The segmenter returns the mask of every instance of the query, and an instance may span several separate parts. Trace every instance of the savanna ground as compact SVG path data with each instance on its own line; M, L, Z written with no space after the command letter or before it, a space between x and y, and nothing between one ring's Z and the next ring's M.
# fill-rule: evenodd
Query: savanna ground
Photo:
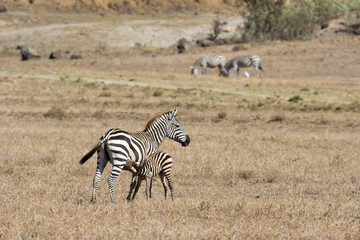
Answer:
M234 51L232 45L203 48L192 47L184 54L177 54L173 44L180 36L182 29L188 29L192 35L201 27L210 26L213 15L149 16L124 16L88 14L73 15L45 13L10 12L1 20L0 103L2 144L0 162L0 239L149 239L325 239L359 239L360 233L360 121L360 38L351 35L337 34L304 42L272 42L261 44L242 44L239 51ZM96 156L82 166L77 163L108 129L115 127L130 131L141 131L151 116L178 108L178 118L191 137L190 147L184 148L169 139L160 148L174 156L173 177L175 189L175 200L164 200L161 181L154 181L152 202L147 202L143 186L134 202L125 201L131 176L129 172L121 172L115 186L117 204L110 203L107 181L110 165L106 168L101 182L96 204L90 204L92 181L96 166ZM228 58L253 53L261 56L264 73L261 79L256 78L253 69L248 69L252 78L220 78L215 70L208 70L207 76L191 77L189 67L200 55L222 53ZM37 50L43 58L22 62L15 48L19 44L27 45ZM50 51L63 49L63 60L47 60ZM81 54L83 59L69 60L71 53ZM133 36L123 42L131 33L142 32L143 36ZM165 44L156 46L157 35Z

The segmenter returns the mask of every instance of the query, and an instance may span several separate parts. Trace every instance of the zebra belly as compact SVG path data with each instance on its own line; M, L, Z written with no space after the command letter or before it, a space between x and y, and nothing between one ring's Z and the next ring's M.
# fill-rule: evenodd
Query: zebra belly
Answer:
M112 139L108 141L107 146L107 152L111 162L114 165L121 165L125 164L126 159L127 160L131 160L137 162L141 162L146 156L145 150L144 149L140 144L136 143L136 144L131 141L128 140L130 139L124 140Z
M251 66L251 64L238 63L238 67L241 68L246 68Z
M207 67L212 68L218 67L216 66L218 65L211 64L207 64Z

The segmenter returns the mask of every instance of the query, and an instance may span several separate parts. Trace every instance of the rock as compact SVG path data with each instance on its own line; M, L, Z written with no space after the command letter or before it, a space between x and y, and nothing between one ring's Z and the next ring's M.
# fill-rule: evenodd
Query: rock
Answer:
M61 59L61 51L60 50L56 50L56 51L51 52L49 58L50 59Z
M8 9L6 5L2 5L4 6L0 7L0 13L5 12L8 10Z
M178 52L179 54L185 52L187 44L189 43L187 39L183 38L179 39L177 42L177 46Z
M324 23L321 25L321 29L324 29L329 27L329 24L328 23Z
M23 61L28 60L31 58L40 58L40 56L34 49L26 47L27 46L22 46L18 45L16 49L20 50L21 56Z
M196 43L202 47L206 47L213 46L214 44L214 42L208 39L203 39L205 40L197 40Z
M82 55L76 54L73 54L73 56L72 54L70 58L71 60L82 59Z

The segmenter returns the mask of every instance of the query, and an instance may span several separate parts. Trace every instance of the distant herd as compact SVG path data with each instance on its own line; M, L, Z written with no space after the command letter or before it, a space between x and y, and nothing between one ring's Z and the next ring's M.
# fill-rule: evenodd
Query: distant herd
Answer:
M215 55L211 56L204 56L195 61L195 62L191 67L191 74L195 76L198 75L198 68L202 68L202 74L206 74L206 67L213 68L219 67L219 76L229 76L229 71L232 67L234 73L236 70L238 77L239 75L240 68L245 68L253 66L256 72L257 77L261 77L263 71L260 62L260 57L256 55L252 55L246 56L236 57L232 59L226 63L226 58L221 55ZM244 73L247 78L249 76L247 72Z
M261 77L263 70L260 61L260 57L256 55L240 56L232 59L227 62L225 57L221 55L214 55L210 56L203 56L196 60L192 66L190 66L191 70L191 75L196 76L199 74L199 67L202 74L206 74L206 69L219 67L219 75L226 77L230 75L229 71L232 69L232 73L237 72L237 76L241 75L240 74L240 68L245 68L253 66L256 72L257 77ZM22 60L25 61L31 58L40 58L40 54L37 53L34 49L24 46L17 46L16 49L20 50ZM49 58L52 59L61 58L60 51L55 51L50 54ZM82 55L71 55L70 59L77 59L82 58ZM245 70L244 75L249 78L249 74Z

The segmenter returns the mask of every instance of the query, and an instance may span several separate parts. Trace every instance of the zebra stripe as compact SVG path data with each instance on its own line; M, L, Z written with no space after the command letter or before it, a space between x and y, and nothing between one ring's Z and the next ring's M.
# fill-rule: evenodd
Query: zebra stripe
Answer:
M244 68L248 67L253 66L256 72L257 76L257 77L261 77L262 73L262 68L260 62L260 57L256 55L248 55L250 56L237 57L235 58L230 60L225 66L225 72L224 76L228 76L229 75L229 71L232 67L233 68L233 72L237 71L237 75L239 76L239 74L240 68Z
M136 173L133 174L137 177L137 183L133 195L131 199L134 199L138 191L142 181L145 179L146 181L146 194L148 201L151 196L152 180L154 176L160 175L159 176L163 185L165 200L167 196L167 183L169 187L172 199L174 199L174 194L173 185L171 179L172 159L170 155L164 152L159 151L147 157L144 164L142 166L135 162L130 160L127 161L127 163L136 169Z
M191 74L195 76L198 75L198 68L202 67L202 74L206 74L206 69L207 67L211 68L215 68L218 67L219 69L220 75L225 74L224 67L226 63L226 59L224 56L220 55L215 55L213 56L204 56L195 61L194 65L190 67L191 69Z
M91 150L80 160L80 164L85 163L97 150L98 158L96 171L93 182L92 202L96 202L96 191L103 171L109 161L112 165L112 169L108 179L111 201L115 202L114 184L122 169L130 171L133 173L137 171L125 165L127 160L131 160L138 163L142 163L147 156L157 151L163 140L167 137L182 144L182 146L188 146L190 142L190 138L189 136L176 118L177 110L175 110L161 114L151 119L147 124L143 132L129 133L120 129L111 129L102 136L96 146ZM130 186L130 190L127 198L129 201L133 189L135 185L136 176L133 176Z

